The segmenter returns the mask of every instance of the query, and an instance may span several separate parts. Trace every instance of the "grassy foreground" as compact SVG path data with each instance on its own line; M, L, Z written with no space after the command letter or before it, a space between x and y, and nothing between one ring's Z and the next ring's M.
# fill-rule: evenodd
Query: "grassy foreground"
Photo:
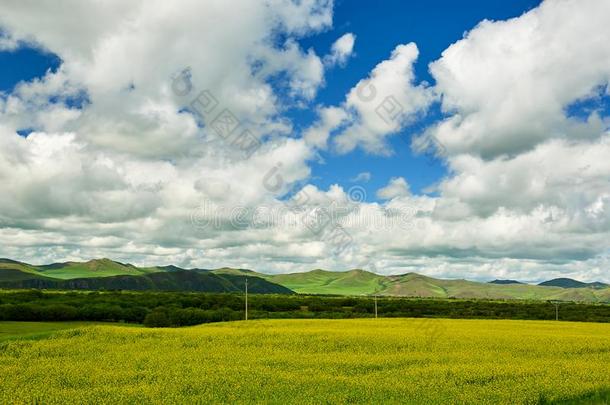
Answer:
M602 324L534 321L399 319L360 319L356 320L274 320L222 323L178 329L148 329L102 325L61 331L44 340L7 340L0 343L0 403L183 403L206 402L337 403L353 402L368 403L540 403L587 398L610 387L610 324Z
M113 323L95 322L80 321L70 322L33 322L11 321L0 321L0 342L17 339L42 339L50 337L53 333L58 331L96 325L115 325L118 327L141 327L141 325L126 325Z
M90 322L18 322L4 321L0 323L0 342L10 339L35 339L44 338L59 330L72 329L83 326L90 325Z

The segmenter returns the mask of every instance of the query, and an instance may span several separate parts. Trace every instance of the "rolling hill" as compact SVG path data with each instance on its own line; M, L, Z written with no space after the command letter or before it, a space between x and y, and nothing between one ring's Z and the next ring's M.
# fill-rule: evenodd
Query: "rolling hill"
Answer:
M33 265L8 259L0 259L0 270L17 270L24 273L32 274L43 277L49 277L59 279L67 279L91 277L104 277L122 275L141 275L164 271L170 271L163 268L155 267L149 268L139 267L129 264L125 264L107 259L96 259L85 262L72 262L56 263L45 265Z
M596 282L590 283L586 283L572 279L568 278L558 278L546 281L537 285L546 286L553 286L565 288L590 288L601 289L610 287L610 285L604 283Z
M372 295L443 298L550 300L600 302L610 302L610 287L603 283L585 283L570 279L556 279L536 285L527 284L512 280L496 280L486 283L463 280L448 280L429 277L415 273L385 276L358 269L340 272L318 269L301 273L279 274L264 274L247 269L229 268L225 267L211 270L203 269L183 269L177 266L139 267L106 259L98 259L85 262L71 262L37 266L8 259L0 259L0 288L39 288L152 290L167 291L172 290L195 291L237 291L243 289L243 281L248 277L251 292L290 293L340 295Z
M19 269L9 268L0 268L0 282L6 281L8 282L25 280L38 279L42 279L55 280L55 279L42 276L35 273L24 271Z
M343 272L334 272L318 269L307 272L276 275L269 275L241 269L224 269L211 270L211 272L256 275L278 284L285 286L298 293L307 294L360 295L373 295L442 298L508 299L539 300L579 301L594 302L610 302L610 288L566 288L555 286L545 286L525 284L516 281L483 283L465 280L450 280L438 279L414 273L390 276L384 276L357 269ZM602 283L592 283L597 285Z
M0 269L12 270L16 270L25 273L35 274L39 274L36 266L29 265L29 264L4 258L0 258Z
M252 270L223 268L210 271L222 274L234 274L255 275L281 285L285 286L298 293L307 294L360 295L406 296L411 297L444 298L507 299L540 300L580 301L595 302L610 302L610 288L566 288L555 286L543 286L527 284L512 280L504 282L495 282L485 283L463 280L446 280L429 277L415 273L391 276L384 276L361 270L356 269L343 272L335 272L318 269L307 272L273 275L253 272ZM602 283L592 283L596 285Z
M557 287L546 287L524 284L504 284L482 283L464 280L449 280L437 279L413 273L388 277L392 282L382 294L387 295L414 296L442 298L469 298L492 299L520 299L543 300L555 299L576 300L581 300L583 294L573 294L572 291ZM592 294L585 300L590 301L596 301L604 299Z
M269 276L263 275L266 279L287 287L298 292L321 294L354 295L371 294L386 289L387 278L373 273L360 270L352 270L344 272L335 272L318 269L303 273L295 273Z
M36 266L37 271L43 275L56 278L65 279L88 277L103 277L123 275L142 275L162 271L157 268L140 268L133 265L120 263L109 259L95 259L83 263L79 262L75 262L57 263L48 265Z
M161 272L142 275L125 275L102 277L79 278L64 280L37 276L27 279L16 279L0 281L0 288L28 288L74 290L121 290L140 291L144 290L155 291L186 291L209 292L234 292L243 291L246 277L238 275L224 275L207 272L203 273L195 271L184 270L171 272ZM258 277L248 277L248 287L250 292L262 294L268 293L281 294L293 294L291 290Z

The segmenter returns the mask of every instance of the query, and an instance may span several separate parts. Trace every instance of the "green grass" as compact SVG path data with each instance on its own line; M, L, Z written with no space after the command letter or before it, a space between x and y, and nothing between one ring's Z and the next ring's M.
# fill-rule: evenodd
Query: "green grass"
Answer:
M385 284L388 280L383 276L360 270L352 270L345 272L332 272L319 269L304 273L297 273L269 276L265 277L270 281L284 286L298 293L315 294L359 295L371 295L386 288Z
M11 281L21 279L31 278L32 275L40 277L64 279L95 277L104 277L120 275L140 275L164 271L155 267L149 268L132 266L116 262L109 259L97 259L84 262L70 262L36 266L7 259L0 259L0 280L5 281Z
M8 259L0 259L0 270L12 270L22 272L28 274L39 274L36 267L28 264L10 260Z
M540 401L540 405L585 405L583 404L592 405L606 405L610 404L610 390L596 390L580 395L575 396L568 399L563 400L559 400L553 401L544 399Z
M55 332L71 329L102 325L119 327L140 328L140 324L129 324L109 322L75 321L53 322L35 322L13 321L0 321L0 342L18 339L39 339L51 337Z
M610 388L610 325L565 322L415 319L367 319L363 320L273 320L221 323L178 329L153 329L106 326L96 326L56 332L45 340L13 340L0 343L0 403L47 403L52 404L93 403L374 403L457 404L515 404L590 403Z
M79 327L96 324L91 322L24 322L0 321L0 342L12 339L34 339L48 337L54 332L61 330L78 328Z
M92 260L83 263L79 262L70 262L48 266L38 266L38 272L44 276L62 279L84 278L91 277L106 277L120 275L142 275L161 270L153 269L141 268L112 261L108 259L99 259L97 260Z

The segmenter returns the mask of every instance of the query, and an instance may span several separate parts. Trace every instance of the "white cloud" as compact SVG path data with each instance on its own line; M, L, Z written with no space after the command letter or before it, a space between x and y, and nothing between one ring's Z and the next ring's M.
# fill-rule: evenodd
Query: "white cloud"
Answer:
M305 140L308 144L320 149L327 149L327 142L331 132L347 121L349 117L348 113L344 109L337 107L324 107L317 110L320 119L317 123L306 130L303 136Z
M406 197L410 195L409 185L404 178L400 177L392 178L386 186L378 190L376 194L379 199L389 200L395 198L402 197Z
M18 48L20 44L19 43L19 42L12 38L4 35L0 32L0 51L12 51Z
M288 40L282 49L273 48L266 46L261 49L257 56L265 63L259 73L269 76L281 71L288 73L290 78L288 85L293 96L300 96L306 99L312 99L315 95L318 88L323 82L323 63L311 48L306 52L302 51L296 41Z
M391 58L380 63L375 67L368 78L360 81L349 93L342 107L351 114L351 122L334 139L334 144L339 153L347 153L359 146L371 153L380 154L387 154L391 152L385 144L386 137L396 133L408 123L415 119L417 115L426 109L435 97L424 84L414 85L413 65L418 55L418 50L415 44L398 45L392 53Z
M326 64L333 65L344 65L352 54L356 38L355 34L347 33L342 36L336 40L333 44L331 48L331 53L324 58Z
M277 113L289 100L279 100L268 82L274 76L285 75L290 97L311 99L323 81L323 66L321 60L312 50L304 51L295 43L295 36L314 32L330 25L331 5L328 1L307 1L295 3L287 0L236 1L230 8L222 1L168 5L161 1L124 3L118 2L86 4L82 2L64 3L65 8L22 2L4 8L0 22L14 39L27 39L60 56L63 61L62 70L55 75L48 75L41 86L49 87L46 82L65 82L64 86L85 90L91 103L76 121L54 130L79 129L79 136L99 146L127 153L159 157L191 152L198 143L195 122L178 113L179 107L187 107L200 90L209 89L219 102L219 109L227 108L258 136L290 131L277 118ZM193 93L182 97L172 94L170 77L188 67L192 70ZM286 42L276 45L278 34L285 34ZM30 98L23 95L23 105L29 105ZM41 24L42 19L53 24ZM41 126L40 130L52 130Z
M218 201L229 206L275 204L275 197L309 176L307 161L314 156L303 140L287 137L291 127L280 115L285 102L311 98L324 80L321 60L312 50L302 51L294 39L327 28L331 23L332 3L328 1L293 1L272 0L234 2L230 8L220 1L174 5L161 2L64 3L63 7L22 2L4 6L0 24L15 41L26 40L60 56L63 63L58 71L19 86L0 101L0 176L12 194L0 198L3 245L0 254L43 261L43 258L99 255L155 261L154 257L187 255L195 257L193 250L207 249L212 238L218 239L219 230L198 235L199 230L189 222L192 211L206 200ZM219 101L215 114L226 108L241 122L238 132L247 129L261 140L262 146L249 157L210 130L216 114L204 117L206 128L200 128L195 116L181 111L205 88ZM173 94L171 77L190 67L193 89L187 97ZM288 79L289 98L280 101L267 81L280 74ZM277 190L269 191L262 185L265 174L280 164L283 184ZM66 100L80 97L88 101L82 109L68 106ZM35 128L26 139L17 135L17 129ZM276 35L287 39L277 46Z
M566 117L565 108L574 101L590 96L597 86L607 84L610 78L610 49L607 45L609 32L606 16L610 14L610 3L603 0L550 0L520 17L505 21L483 21L463 38L445 50L440 59L430 65L430 70L437 82L436 90L443 94L442 107L451 116L431 129L432 134L452 153L475 153L489 158L505 154L514 154L526 151L550 138L588 139L598 136L606 126L594 116L586 123Z
M354 177L350 179L350 182L355 182L353 183L362 182L366 183L370 181L372 177L372 174L369 172L361 172Z

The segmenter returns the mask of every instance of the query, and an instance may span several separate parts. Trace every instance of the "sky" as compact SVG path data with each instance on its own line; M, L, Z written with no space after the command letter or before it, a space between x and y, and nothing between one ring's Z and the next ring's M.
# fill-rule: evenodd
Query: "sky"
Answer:
M416 272L436 277L487 280L502 278L534 282L556 277L610 281L610 86L610 30L604 16L610 15L610 3L604 0L428 1L263 0L209 1L63 1L51 3L8 2L0 16L0 176L5 192L0 195L0 256L37 264L104 257L140 265L175 265L200 268L237 267L272 273L361 268L383 274Z

